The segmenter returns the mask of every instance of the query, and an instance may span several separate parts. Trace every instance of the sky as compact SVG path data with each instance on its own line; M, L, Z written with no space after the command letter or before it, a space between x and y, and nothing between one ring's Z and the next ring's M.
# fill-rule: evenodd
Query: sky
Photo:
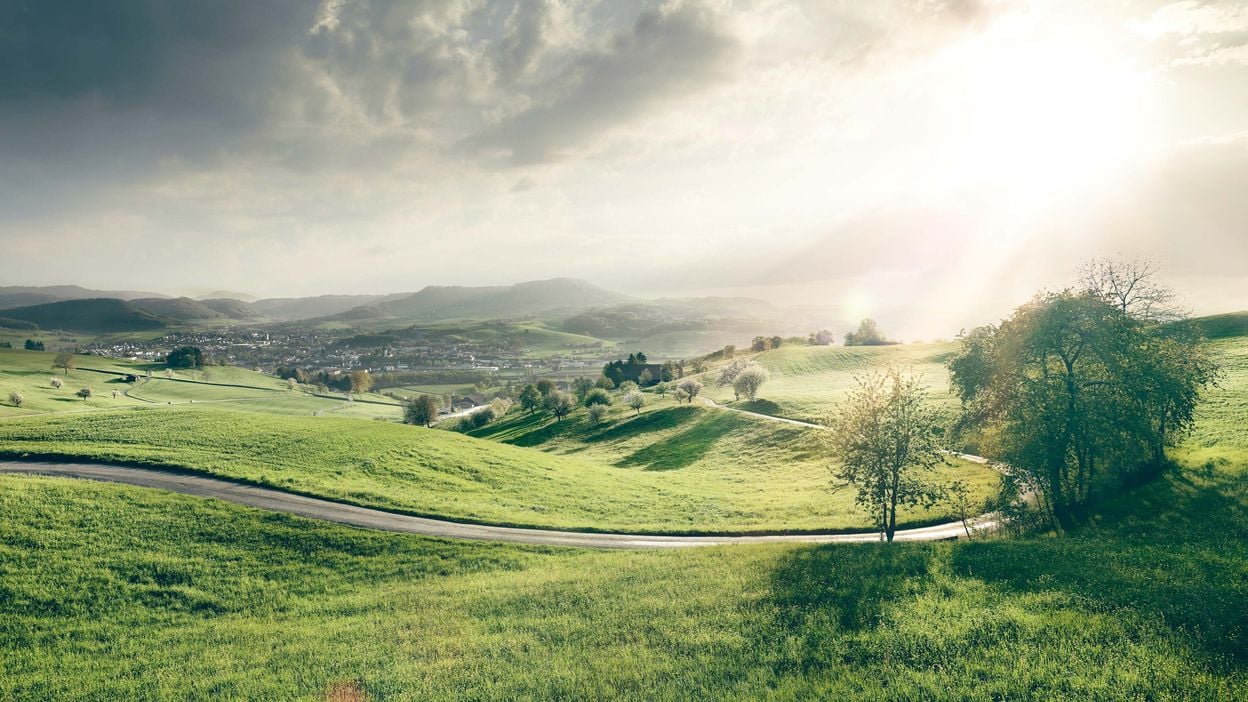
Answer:
M780 303L834 307L844 319L875 315L908 334L939 336L1003 316L1038 290L1067 286L1080 262L1094 255L1152 259L1196 313L1248 309L1248 2L912 0L561 0L73 1L7 0L0 13L0 285L75 284L196 295L223 288L260 296L396 292L436 284L499 284L566 275L639 296L748 295Z

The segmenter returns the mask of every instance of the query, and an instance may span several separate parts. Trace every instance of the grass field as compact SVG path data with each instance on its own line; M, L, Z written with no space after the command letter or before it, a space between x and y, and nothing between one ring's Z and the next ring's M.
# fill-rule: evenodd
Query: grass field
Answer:
M666 406L630 418L622 413L608 427L587 428L582 411L554 427L549 419L521 417L498 425L498 431L525 432L513 441L530 446L545 436L548 452L466 437L452 432L328 417L287 417L242 412L250 402L19 418L0 423L0 455L47 454L177 466L376 507L490 523L596 530L685 533L802 530L850 530L870 527L863 514L853 507L851 491L834 488L815 431L706 408ZM996 474L983 466L961 462L946 472L970 479L984 498L996 488ZM944 518L944 510L907 512L906 524L930 523Z
M882 370L890 364L913 373L928 386L931 398L951 413L956 410L957 400L949 393L948 376L944 364L957 347L949 342L873 347L807 346L788 346L752 355L753 359L768 370L770 376L755 402L735 402L732 387L715 387L720 362L702 377L707 396L721 403L766 414L820 423L825 422L848 391L855 387L855 376L874 370Z
M371 402L345 402L339 397L315 397L303 391L292 392L284 380L238 367L214 366L198 369L180 369L168 373L160 365L94 356L75 356L76 368L68 373L52 367L55 353L0 349L0 419L7 416L114 409L155 404L226 403L248 412L291 415L331 415L400 420L401 408L391 399L376 393L363 394L360 398ZM25 399L21 407L14 407L7 401L10 391L19 391ZM132 373L141 377L138 383L125 383L121 377L109 373ZM74 394L83 387L92 389L93 397L85 401ZM65 385L59 389L52 388L51 377L61 378ZM145 375L150 369L154 374L149 380Z
M1064 539L928 544L732 547L673 552L590 552L463 543L367 532L150 490L44 478L0 477L0 699L324 699L331 693L357 692L374 699L865 699L886 700L1035 699L1243 699L1247 692L1248 517L1242 507L1248 497L1243 467L1165 480L1114 506L1099 526ZM1159 519L1194 531L1140 528Z

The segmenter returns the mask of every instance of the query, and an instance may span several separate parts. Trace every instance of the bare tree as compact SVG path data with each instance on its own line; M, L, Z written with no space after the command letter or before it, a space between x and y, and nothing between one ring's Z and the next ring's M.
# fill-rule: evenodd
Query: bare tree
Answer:
M73 353L58 353L53 362L53 369L63 369L66 375L69 375L71 371L75 368L75 359Z
M645 398L641 392L634 390L624 396L623 401L625 405L633 409L639 414L641 409L645 404Z
M1086 292L1102 300L1135 319L1152 322L1167 322L1184 318L1188 313L1180 306L1176 292L1156 281L1159 268L1155 262L1145 259L1124 260L1105 258L1094 258L1083 265L1078 272L1079 284Z

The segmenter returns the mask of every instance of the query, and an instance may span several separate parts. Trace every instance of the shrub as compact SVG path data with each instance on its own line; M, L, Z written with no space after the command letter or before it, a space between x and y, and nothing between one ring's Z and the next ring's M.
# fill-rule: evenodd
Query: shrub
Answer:
M588 407L595 405L610 405L612 402L610 395L607 391L601 388L595 388L586 394L584 401L585 406Z
M497 416L492 406L486 406L472 413L467 416L471 419L471 423L474 428L480 428L495 420Z

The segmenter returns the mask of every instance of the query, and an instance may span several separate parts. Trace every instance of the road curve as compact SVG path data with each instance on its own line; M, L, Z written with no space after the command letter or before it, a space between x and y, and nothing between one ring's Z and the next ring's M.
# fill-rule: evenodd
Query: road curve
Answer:
M879 533L770 535L760 536L666 536L612 533L592 533L469 524L400 514L339 503L224 479L156 469L89 463L0 461L0 474L23 474L85 479L126 484L227 501L247 506L364 528L445 538L603 549L648 549L760 543L856 543L879 541ZM926 541L956 538L966 534L960 521L927 527L901 530L894 537L900 541ZM989 515L972 520L971 529L991 528L996 524Z

